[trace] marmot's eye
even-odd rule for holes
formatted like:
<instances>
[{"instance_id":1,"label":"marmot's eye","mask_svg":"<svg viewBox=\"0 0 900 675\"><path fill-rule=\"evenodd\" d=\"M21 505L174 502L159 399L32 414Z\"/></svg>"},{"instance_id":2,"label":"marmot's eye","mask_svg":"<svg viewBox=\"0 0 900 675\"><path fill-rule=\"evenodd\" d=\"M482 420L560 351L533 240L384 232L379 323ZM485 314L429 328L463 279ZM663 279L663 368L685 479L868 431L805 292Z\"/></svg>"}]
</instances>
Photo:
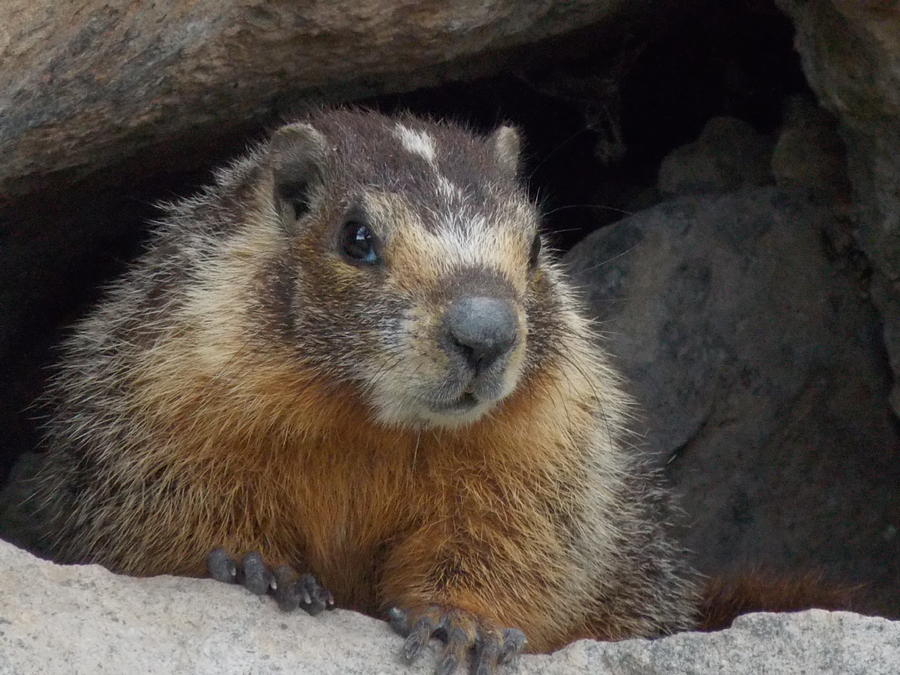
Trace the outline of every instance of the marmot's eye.
<instances>
[{"instance_id":1,"label":"marmot's eye","mask_svg":"<svg viewBox=\"0 0 900 675\"><path fill-rule=\"evenodd\" d=\"M542 246L540 234L536 234L532 242L532 243L529 255L529 266L532 270L536 267Z\"/></svg>"},{"instance_id":2,"label":"marmot's eye","mask_svg":"<svg viewBox=\"0 0 900 675\"><path fill-rule=\"evenodd\" d=\"M358 263L375 264L379 259L376 250L376 238L367 225L356 221L348 221L343 226L340 238L341 253L352 262Z\"/></svg>"}]
</instances>

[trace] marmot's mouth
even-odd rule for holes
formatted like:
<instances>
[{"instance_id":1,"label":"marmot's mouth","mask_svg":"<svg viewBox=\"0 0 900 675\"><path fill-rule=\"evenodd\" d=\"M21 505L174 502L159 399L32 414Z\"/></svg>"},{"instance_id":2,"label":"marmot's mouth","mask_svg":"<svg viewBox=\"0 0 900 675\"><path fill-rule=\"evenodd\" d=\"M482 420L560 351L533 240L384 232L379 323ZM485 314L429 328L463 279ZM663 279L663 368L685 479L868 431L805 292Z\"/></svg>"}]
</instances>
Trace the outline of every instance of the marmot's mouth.
<instances>
[{"instance_id":1,"label":"marmot's mouth","mask_svg":"<svg viewBox=\"0 0 900 675\"><path fill-rule=\"evenodd\" d=\"M479 400L473 393L465 392L458 398L450 401L435 403L431 406L435 411L446 412L466 411L471 409L478 405Z\"/></svg>"}]
</instances>

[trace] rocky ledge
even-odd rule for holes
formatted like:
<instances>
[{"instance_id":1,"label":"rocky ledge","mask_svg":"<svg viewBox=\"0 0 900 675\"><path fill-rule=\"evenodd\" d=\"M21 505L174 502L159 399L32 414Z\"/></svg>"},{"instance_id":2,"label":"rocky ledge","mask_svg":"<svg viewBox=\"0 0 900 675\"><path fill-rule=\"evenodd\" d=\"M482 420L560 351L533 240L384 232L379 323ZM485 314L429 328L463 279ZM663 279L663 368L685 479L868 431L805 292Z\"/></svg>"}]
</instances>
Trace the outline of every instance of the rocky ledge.
<instances>
[{"instance_id":1,"label":"rocky ledge","mask_svg":"<svg viewBox=\"0 0 900 675\"><path fill-rule=\"evenodd\" d=\"M341 609L318 617L281 613L270 599L252 596L242 589L207 580L167 577L139 579L115 575L98 566L60 566L42 560L0 541L0 563L5 571L0 580L0 673L277 673L433 673L437 646L420 663L409 667L399 660L401 641L383 622ZM831 673L877 675L897 672L900 661L900 622L848 613L814 610L795 614L753 614L739 618L731 629L715 633L686 633L659 640L632 640L616 643L580 641L550 656L523 656L518 673L642 673Z\"/></svg>"}]
</instances>

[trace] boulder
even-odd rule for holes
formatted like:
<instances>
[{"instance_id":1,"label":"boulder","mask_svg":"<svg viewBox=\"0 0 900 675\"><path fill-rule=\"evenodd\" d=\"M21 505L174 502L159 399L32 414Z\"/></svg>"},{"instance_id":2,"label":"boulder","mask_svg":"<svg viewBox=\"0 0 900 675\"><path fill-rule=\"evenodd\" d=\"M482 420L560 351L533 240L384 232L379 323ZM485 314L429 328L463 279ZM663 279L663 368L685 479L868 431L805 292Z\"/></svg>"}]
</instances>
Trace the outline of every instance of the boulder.
<instances>
[{"instance_id":1,"label":"boulder","mask_svg":"<svg viewBox=\"0 0 900 675\"><path fill-rule=\"evenodd\" d=\"M748 185L763 185L772 181L770 166L773 142L766 135L758 133L747 123L734 117L714 117L707 122L698 138L693 142L675 149L663 159L659 171L658 188L661 193L668 195L714 192L726 192Z\"/></svg>"},{"instance_id":2,"label":"boulder","mask_svg":"<svg viewBox=\"0 0 900 675\"><path fill-rule=\"evenodd\" d=\"M895 0L824 0L818 3L799 0L777 0L777 4L790 16L796 27L795 43L810 85L823 105L838 117L847 146L849 175L854 192L858 242L873 265L872 294L884 320L883 334L894 376L891 400L895 414L900 415L900 190L900 71L900 3Z\"/></svg>"},{"instance_id":3,"label":"boulder","mask_svg":"<svg viewBox=\"0 0 900 675\"><path fill-rule=\"evenodd\" d=\"M824 570L837 580L867 583L872 595L870 608L900 612L895 583L900 573L900 543L895 526L900 521L898 435L886 398L891 384L885 367L878 316L864 292L864 284L834 242L844 236L841 222L827 209L797 194L768 187L745 189L729 195L686 197L663 203L594 233L572 250L566 261L644 413L636 425L645 445L666 468L682 498L690 522L684 536L704 572L719 573L761 566L776 570Z\"/></svg>"},{"instance_id":4,"label":"boulder","mask_svg":"<svg viewBox=\"0 0 900 675\"><path fill-rule=\"evenodd\" d=\"M166 577L139 579L114 575L98 566L57 566L0 541L0 562L5 572L0 578L0 675L39 672L49 675L76 673L307 673L328 674L433 673L439 646L434 640L420 662L406 666L399 657L402 641L385 623L350 611L336 610L314 618L302 613L282 614L271 599L254 596L241 588L206 580ZM640 640L606 643L582 640L550 656L526 655L520 659L519 674L571 674L639 673L649 675L689 672L759 673L764 672L810 672L873 675L893 673L900 658L900 623L843 612L813 611L796 614L759 614L740 617L731 629L712 634L686 633L654 641Z\"/></svg>"},{"instance_id":5,"label":"boulder","mask_svg":"<svg viewBox=\"0 0 900 675\"><path fill-rule=\"evenodd\" d=\"M128 0L77 0L57 3L7 0L0 7L0 141L0 198L31 191L49 174L78 177L151 147L238 126L302 99L343 100L390 91L406 90L455 76L496 71L505 62L496 54L612 17L627 3L620 0L522 3L506 0L487 3L468 0L345 0L311 3L273 2L269 0L176 0L160 3L135 3Z\"/></svg>"},{"instance_id":6,"label":"boulder","mask_svg":"<svg viewBox=\"0 0 900 675\"><path fill-rule=\"evenodd\" d=\"M851 198L850 186L847 174L846 149L837 127L837 119L805 95L795 95L787 101L783 124L772 154L772 170L777 186L787 190L805 190L817 199L849 206Z\"/></svg>"}]
</instances>

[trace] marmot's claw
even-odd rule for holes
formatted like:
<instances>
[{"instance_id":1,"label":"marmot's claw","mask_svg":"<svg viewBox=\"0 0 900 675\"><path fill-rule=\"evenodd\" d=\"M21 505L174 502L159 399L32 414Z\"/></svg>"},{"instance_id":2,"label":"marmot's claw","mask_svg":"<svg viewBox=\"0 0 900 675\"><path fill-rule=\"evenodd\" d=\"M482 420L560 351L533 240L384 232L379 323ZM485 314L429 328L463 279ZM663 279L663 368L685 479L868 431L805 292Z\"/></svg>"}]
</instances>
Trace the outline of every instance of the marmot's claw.
<instances>
[{"instance_id":1,"label":"marmot's claw","mask_svg":"<svg viewBox=\"0 0 900 675\"><path fill-rule=\"evenodd\" d=\"M409 627L407 621L407 613L398 607L393 607L388 610L388 621L392 628L402 637L407 637L409 633Z\"/></svg>"},{"instance_id":2,"label":"marmot's claw","mask_svg":"<svg viewBox=\"0 0 900 675\"><path fill-rule=\"evenodd\" d=\"M297 588L297 583L298 576L295 570L289 565L281 565L274 571L275 579L275 597L280 608L284 611L292 611L296 609L300 606L302 599Z\"/></svg>"},{"instance_id":3,"label":"marmot's claw","mask_svg":"<svg viewBox=\"0 0 900 675\"><path fill-rule=\"evenodd\" d=\"M515 667L519 656L524 650L527 644L527 640L524 633L520 630L515 628L507 628L504 632L504 637L503 644L500 651L498 662L501 664L508 664Z\"/></svg>"},{"instance_id":4,"label":"marmot's claw","mask_svg":"<svg viewBox=\"0 0 900 675\"><path fill-rule=\"evenodd\" d=\"M244 555L240 571L239 580L242 585L256 595L263 595L273 588L274 582L274 576L267 566L258 552L249 552Z\"/></svg>"},{"instance_id":5,"label":"marmot's claw","mask_svg":"<svg viewBox=\"0 0 900 675\"><path fill-rule=\"evenodd\" d=\"M404 660L411 663L420 656L431 637L438 637L446 643L438 662L436 673L440 675L450 675L466 664L470 652L474 652L473 660L474 672L478 675L493 675L501 664L515 666L516 658L525 647L526 641L523 632L514 628L500 629L468 612L450 607L432 605L408 611L395 607L388 610L388 620L395 631L406 638L402 652Z\"/></svg>"},{"instance_id":6,"label":"marmot's claw","mask_svg":"<svg viewBox=\"0 0 900 675\"><path fill-rule=\"evenodd\" d=\"M430 612L423 612L416 622L412 626L407 636L403 649L403 655L406 661L411 663L417 659L420 655L425 646L440 625L439 617L435 611Z\"/></svg>"},{"instance_id":7,"label":"marmot's claw","mask_svg":"<svg viewBox=\"0 0 900 675\"><path fill-rule=\"evenodd\" d=\"M281 565L273 571L267 566L258 552L250 552L244 555L240 565L220 547L211 552L207 557L207 567L211 576L215 579L229 583L239 583L255 594L260 595L269 593L274 596L280 608L286 612L301 608L310 614L315 615L326 609L333 609L335 605L333 595L326 589L320 585L312 574L299 575L290 565Z\"/></svg>"},{"instance_id":8,"label":"marmot's claw","mask_svg":"<svg viewBox=\"0 0 900 675\"><path fill-rule=\"evenodd\" d=\"M219 581L226 583L235 583L237 580L237 566L234 560L229 556L225 550L221 548L217 548L210 552L207 557L207 568L211 577Z\"/></svg>"},{"instance_id":9,"label":"marmot's claw","mask_svg":"<svg viewBox=\"0 0 900 675\"><path fill-rule=\"evenodd\" d=\"M316 615L325 610L334 608L334 599L331 593L320 585L312 574L303 574L296 581L293 586L293 592L299 599L299 606L312 615Z\"/></svg>"}]
</instances>

